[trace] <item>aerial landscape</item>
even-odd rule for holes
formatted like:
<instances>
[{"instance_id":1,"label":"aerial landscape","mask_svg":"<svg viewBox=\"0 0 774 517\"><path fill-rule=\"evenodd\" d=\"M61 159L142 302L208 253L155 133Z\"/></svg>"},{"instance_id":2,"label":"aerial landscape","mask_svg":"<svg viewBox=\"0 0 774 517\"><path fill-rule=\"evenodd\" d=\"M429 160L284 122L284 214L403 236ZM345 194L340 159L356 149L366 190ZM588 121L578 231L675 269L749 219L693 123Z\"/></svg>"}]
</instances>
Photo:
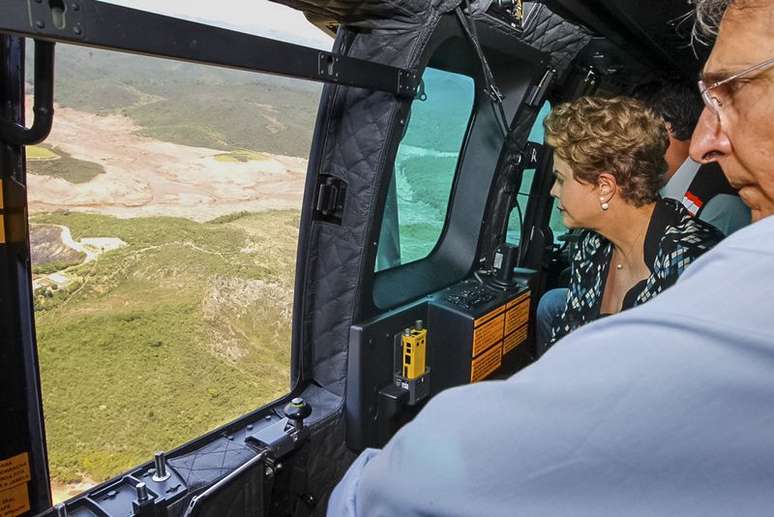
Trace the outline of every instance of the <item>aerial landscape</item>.
<instances>
[{"instance_id":1,"label":"aerial landscape","mask_svg":"<svg viewBox=\"0 0 774 517\"><path fill-rule=\"evenodd\" d=\"M45 143L27 148L34 297L50 468L55 499L59 501L148 459L157 450L171 449L268 402L289 391L292 290L299 219L309 145L321 89L317 84L61 45L58 52L55 126Z\"/></svg>"}]
</instances>

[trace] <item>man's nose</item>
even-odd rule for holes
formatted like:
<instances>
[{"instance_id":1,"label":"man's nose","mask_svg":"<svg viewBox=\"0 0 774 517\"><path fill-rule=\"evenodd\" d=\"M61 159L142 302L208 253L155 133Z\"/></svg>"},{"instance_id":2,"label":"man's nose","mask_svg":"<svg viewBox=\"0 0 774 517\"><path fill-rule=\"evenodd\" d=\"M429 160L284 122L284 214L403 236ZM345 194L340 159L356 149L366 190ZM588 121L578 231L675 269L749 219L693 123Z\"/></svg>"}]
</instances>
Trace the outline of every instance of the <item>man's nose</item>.
<instances>
[{"instance_id":1,"label":"man's nose","mask_svg":"<svg viewBox=\"0 0 774 517\"><path fill-rule=\"evenodd\" d=\"M705 107L701 114L692 136L689 153L692 159L700 163L705 163L715 161L719 156L731 154L731 143L724 129L718 116L712 111Z\"/></svg>"}]
</instances>

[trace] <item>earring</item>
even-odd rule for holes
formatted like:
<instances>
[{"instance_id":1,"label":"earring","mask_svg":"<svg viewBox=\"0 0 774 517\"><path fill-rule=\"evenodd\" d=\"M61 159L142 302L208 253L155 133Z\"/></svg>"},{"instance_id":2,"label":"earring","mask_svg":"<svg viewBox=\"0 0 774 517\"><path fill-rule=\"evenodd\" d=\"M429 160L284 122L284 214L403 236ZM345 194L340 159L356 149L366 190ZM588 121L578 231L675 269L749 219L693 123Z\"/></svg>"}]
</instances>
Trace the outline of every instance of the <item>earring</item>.
<instances>
[{"instance_id":1,"label":"earring","mask_svg":"<svg viewBox=\"0 0 774 517\"><path fill-rule=\"evenodd\" d=\"M603 211L607 211L609 208L609 204L607 202L603 202L602 204L601 202L601 207Z\"/></svg>"}]
</instances>

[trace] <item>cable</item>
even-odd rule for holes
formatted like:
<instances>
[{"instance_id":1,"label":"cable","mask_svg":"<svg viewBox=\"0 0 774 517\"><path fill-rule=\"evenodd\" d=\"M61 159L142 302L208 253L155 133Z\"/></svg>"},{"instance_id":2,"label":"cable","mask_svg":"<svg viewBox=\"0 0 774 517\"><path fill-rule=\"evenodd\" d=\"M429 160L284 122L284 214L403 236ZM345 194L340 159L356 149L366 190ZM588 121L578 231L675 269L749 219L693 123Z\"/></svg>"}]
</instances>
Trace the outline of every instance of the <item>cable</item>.
<instances>
[{"instance_id":1,"label":"cable","mask_svg":"<svg viewBox=\"0 0 774 517\"><path fill-rule=\"evenodd\" d=\"M473 47L479 59L482 68L485 85L485 90L491 101L496 120L504 136L507 140L509 130L509 126L503 103L503 97L496 85L493 74L479 42L474 21L465 15L460 7L456 7L455 12L462 27L463 31ZM470 13L470 5L469 0L465 0L466 7Z\"/></svg>"}]
</instances>

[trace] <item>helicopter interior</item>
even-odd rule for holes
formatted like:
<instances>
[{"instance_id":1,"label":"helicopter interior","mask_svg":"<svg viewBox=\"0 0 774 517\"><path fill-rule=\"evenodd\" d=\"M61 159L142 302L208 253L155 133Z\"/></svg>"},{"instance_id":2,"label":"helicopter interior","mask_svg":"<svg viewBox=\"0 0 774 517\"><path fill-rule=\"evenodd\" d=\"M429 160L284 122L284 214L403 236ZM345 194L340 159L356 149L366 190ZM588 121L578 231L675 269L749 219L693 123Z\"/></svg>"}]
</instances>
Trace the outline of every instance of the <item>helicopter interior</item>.
<instances>
[{"instance_id":1,"label":"helicopter interior","mask_svg":"<svg viewBox=\"0 0 774 517\"><path fill-rule=\"evenodd\" d=\"M382 446L435 395L449 387L512 375L535 360L534 311L543 292L562 283L563 245L551 224L552 157L541 142L529 138L548 106L586 94L623 95L644 81L665 76L696 77L708 48L692 43L689 1L546 0L542 2L460 2L453 0L412 0L408 2L281 0L336 37L331 53L90 0L5 0L0 7L1 122L0 305L3 439L0 462L27 454L18 474L26 486L13 515L138 516L185 515L197 516L324 515L328 496L360 450ZM162 454L53 508L51 500L34 327L24 145L45 140L53 116L54 44L87 46L325 82L316 121L304 192L294 289L291 386L287 395L205 435ZM402 143L411 130L432 128L419 109L448 93L432 74L460 80L467 93L459 97L459 113L441 123L457 124L456 140L440 151L451 153L445 221L416 251L405 247L415 236L401 223L400 182L394 173L397 154L412 151ZM27 128L24 118L25 44L35 39L35 118Z\"/></svg>"}]
</instances>

